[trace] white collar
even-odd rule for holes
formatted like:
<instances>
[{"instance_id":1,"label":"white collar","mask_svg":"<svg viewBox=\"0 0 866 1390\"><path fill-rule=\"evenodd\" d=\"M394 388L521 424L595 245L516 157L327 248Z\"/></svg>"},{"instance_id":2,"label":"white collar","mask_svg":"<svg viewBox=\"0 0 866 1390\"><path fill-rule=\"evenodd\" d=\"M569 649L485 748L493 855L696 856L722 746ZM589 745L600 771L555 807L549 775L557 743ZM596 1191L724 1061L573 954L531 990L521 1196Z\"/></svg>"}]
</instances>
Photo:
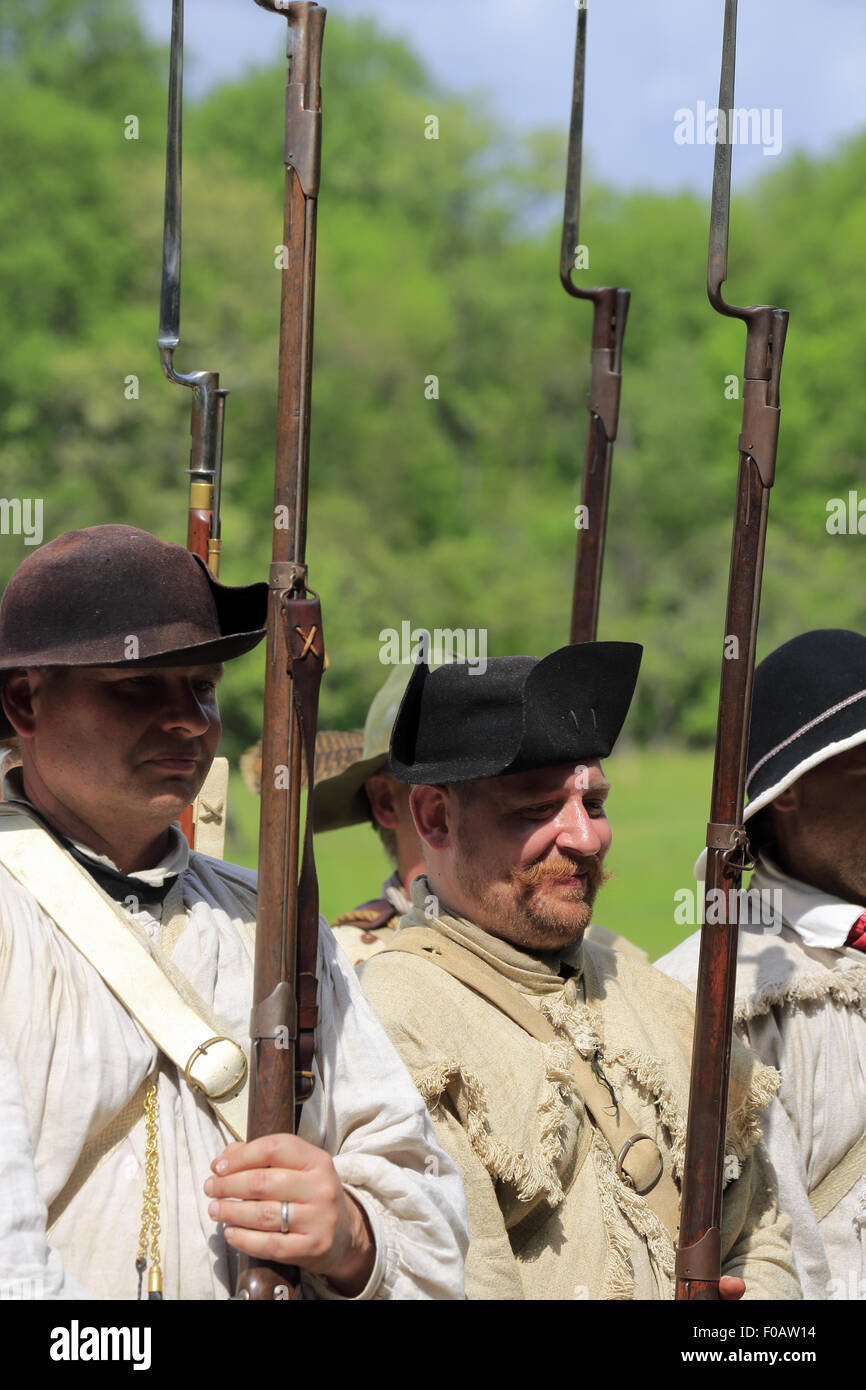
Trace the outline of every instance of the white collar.
<instances>
[{"instance_id":1,"label":"white collar","mask_svg":"<svg viewBox=\"0 0 866 1390\"><path fill-rule=\"evenodd\" d=\"M150 868L131 872L125 876L139 879L146 884L155 887L161 887L166 878L178 875L187 869L189 861L189 846L176 821L169 828L169 837L166 852L158 864ZM35 811L24 794L20 767L15 767L2 777L2 798L4 802L20 804ZM91 847L66 835L67 840L78 850L95 863L121 873L116 864L106 856L97 854Z\"/></svg>"},{"instance_id":2,"label":"white collar","mask_svg":"<svg viewBox=\"0 0 866 1390\"><path fill-rule=\"evenodd\" d=\"M798 934L806 946L827 949L839 949L843 947L851 928L866 908L862 905L849 903L824 891L786 875L772 860L762 854L750 883L749 888L781 889L782 895L782 909L785 923Z\"/></svg>"}]
</instances>

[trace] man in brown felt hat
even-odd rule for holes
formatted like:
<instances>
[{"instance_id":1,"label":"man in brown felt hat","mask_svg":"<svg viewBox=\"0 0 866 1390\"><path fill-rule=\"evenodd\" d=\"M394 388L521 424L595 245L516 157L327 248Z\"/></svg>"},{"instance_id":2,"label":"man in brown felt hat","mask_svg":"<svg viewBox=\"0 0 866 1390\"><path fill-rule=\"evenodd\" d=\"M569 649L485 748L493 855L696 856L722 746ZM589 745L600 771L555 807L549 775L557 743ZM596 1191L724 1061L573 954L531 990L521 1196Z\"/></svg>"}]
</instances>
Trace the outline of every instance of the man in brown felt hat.
<instances>
[{"instance_id":1,"label":"man in brown felt hat","mask_svg":"<svg viewBox=\"0 0 866 1390\"><path fill-rule=\"evenodd\" d=\"M392 946L363 963L362 986L426 1100L441 1144L457 1162L466 1187L470 1228L466 1295L473 1299L662 1299L672 1297L693 1028L693 999L687 990L636 958L584 939L612 838L605 805L609 788L600 761L612 751L633 694L641 648L625 643L583 643L546 656L498 658L471 678L462 664L415 669L397 716L390 747L390 771L410 786L410 805L422 843L427 872L412 883L412 910L401 922ZM789 1239L790 1223L777 1213L774 1172L758 1139L758 1114L771 1098L779 1077L739 1044L732 1053L722 1245L722 1297L799 1298Z\"/></svg>"},{"instance_id":2,"label":"man in brown felt hat","mask_svg":"<svg viewBox=\"0 0 866 1390\"><path fill-rule=\"evenodd\" d=\"M454 1168L436 1146L422 1104L326 928L320 934L316 1090L302 1112L300 1132L244 1142L256 876L189 850L174 818L196 797L221 735L216 693L223 662L252 649L264 635L267 585L231 588L217 582L197 556L128 526L100 526L65 534L29 556L12 577L0 606L1 736L19 736L22 763L5 778L0 813L0 1056L13 1123L0 1136L0 1290L27 1281L48 1297L136 1298L146 1266L152 1297L225 1298L234 1288L238 1251L300 1267L306 1295L318 1298L446 1298L462 1296L463 1196ZM442 1180L430 1182L431 1151ZM427 1237L420 1252L414 1234L420 1225Z\"/></svg>"},{"instance_id":3,"label":"man in brown felt hat","mask_svg":"<svg viewBox=\"0 0 866 1390\"><path fill-rule=\"evenodd\" d=\"M422 842L415 825L409 803L410 787L389 772L388 750L393 724L415 664L394 666L371 702L363 732L332 755L330 773L317 779L314 796L314 825L317 832L340 829L353 824L371 822L393 867L378 899L371 899L337 917L330 925L338 942L355 966L391 944L401 917L411 910L411 886L413 879L425 871ZM590 938L619 950L629 951L648 961L647 954L625 938L594 924L589 929Z\"/></svg>"}]
</instances>

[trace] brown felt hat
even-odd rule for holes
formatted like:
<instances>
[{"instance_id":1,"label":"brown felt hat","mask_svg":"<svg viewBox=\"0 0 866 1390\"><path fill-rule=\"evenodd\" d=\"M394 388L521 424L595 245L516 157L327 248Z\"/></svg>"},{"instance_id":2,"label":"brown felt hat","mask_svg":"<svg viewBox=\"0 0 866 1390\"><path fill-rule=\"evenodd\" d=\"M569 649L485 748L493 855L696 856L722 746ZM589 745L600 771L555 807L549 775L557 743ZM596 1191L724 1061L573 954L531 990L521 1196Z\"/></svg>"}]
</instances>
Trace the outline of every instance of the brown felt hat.
<instances>
[{"instance_id":1,"label":"brown felt hat","mask_svg":"<svg viewBox=\"0 0 866 1390\"><path fill-rule=\"evenodd\" d=\"M103 525L67 532L33 552L13 573L0 603L0 689L8 671L25 666L162 666L195 665L226 660L251 650L265 635L268 587L264 582L232 588L215 580L202 560L180 545L164 542L144 531L125 525ZM5 717L0 714L0 738L13 733Z\"/></svg>"}]
</instances>

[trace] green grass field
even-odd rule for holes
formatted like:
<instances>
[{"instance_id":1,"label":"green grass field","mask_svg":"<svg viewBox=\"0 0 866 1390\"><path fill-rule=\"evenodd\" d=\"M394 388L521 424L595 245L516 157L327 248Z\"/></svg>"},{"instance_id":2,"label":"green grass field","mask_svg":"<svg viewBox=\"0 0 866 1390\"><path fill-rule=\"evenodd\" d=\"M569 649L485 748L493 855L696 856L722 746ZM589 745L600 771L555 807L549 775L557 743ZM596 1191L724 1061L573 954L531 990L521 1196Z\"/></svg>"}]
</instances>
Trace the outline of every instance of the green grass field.
<instances>
[{"instance_id":1,"label":"green grass field","mask_svg":"<svg viewBox=\"0 0 866 1390\"><path fill-rule=\"evenodd\" d=\"M601 925L627 936L657 958L694 929L674 922L675 890L695 887L691 868L705 841L712 771L712 751L694 753L665 747L616 753L604 765L612 787L608 803L614 841L606 863L613 876L596 901L596 918ZM320 885L321 910L328 920L378 894L389 869L377 837L367 825L316 836L315 848ZM232 776L226 858L253 868L257 863L258 803L237 775Z\"/></svg>"}]
</instances>

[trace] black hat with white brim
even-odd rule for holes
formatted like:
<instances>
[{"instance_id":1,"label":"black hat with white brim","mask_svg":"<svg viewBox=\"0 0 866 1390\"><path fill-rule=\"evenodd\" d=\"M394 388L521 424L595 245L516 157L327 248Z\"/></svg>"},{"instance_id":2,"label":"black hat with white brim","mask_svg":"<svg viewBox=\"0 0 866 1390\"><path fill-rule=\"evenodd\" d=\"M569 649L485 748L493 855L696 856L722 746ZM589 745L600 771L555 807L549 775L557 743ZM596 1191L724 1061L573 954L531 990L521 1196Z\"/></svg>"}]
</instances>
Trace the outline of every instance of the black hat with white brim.
<instances>
[{"instance_id":1,"label":"black hat with white brim","mask_svg":"<svg viewBox=\"0 0 866 1390\"><path fill-rule=\"evenodd\" d=\"M749 799L743 815L746 823L814 767L866 741L866 637L853 631L841 629L818 629L801 634L772 651L755 669L745 794ZM703 879L706 861L705 849L695 865L695 876ZM760 853L760 844L755 844L753 850Z\"/></svg>"},{"instance_id":2,"label":"black hat with white brim","mask_svg":"<svg viewBox=\"0 0 866 1390\"><path fill-rule=\"evenodd\" d=\"M840 629L818 629L797 636L770 653L755 669L746 792L749 802L745 812L746 819L756 814L812 768L866 741L866 637L853 631Z\"/></svg>"}]
</instances>

